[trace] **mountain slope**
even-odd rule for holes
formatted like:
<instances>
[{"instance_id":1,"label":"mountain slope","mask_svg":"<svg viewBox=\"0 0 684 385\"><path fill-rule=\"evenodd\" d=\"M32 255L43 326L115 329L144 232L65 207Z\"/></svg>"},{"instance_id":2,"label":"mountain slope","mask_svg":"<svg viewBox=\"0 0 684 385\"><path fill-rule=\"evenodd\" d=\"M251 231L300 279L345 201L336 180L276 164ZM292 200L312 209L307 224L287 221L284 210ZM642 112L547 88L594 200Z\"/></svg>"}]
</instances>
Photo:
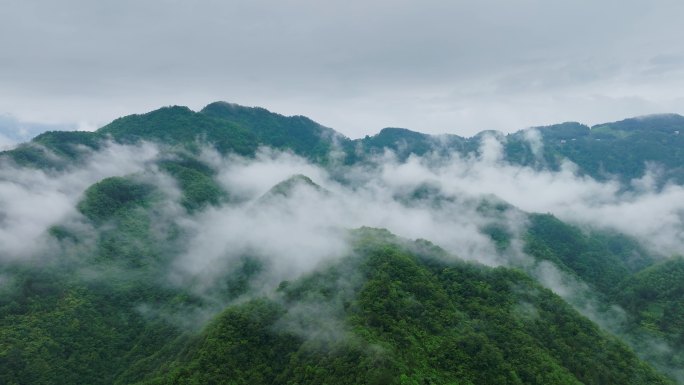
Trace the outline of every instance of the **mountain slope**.
<instances>
[{"instance_id":1,"label":"mountain slope","mask_svg":"<svg viewBox=\"0 0 684 385\"><path fill-rule=\"evenodd\" d=\"M588 234L579 228L567 224L548 214L533 214L529 216L530 222L526 239L526 250L529 255L541 260L548 260L571 271L587 283L592 285L601 292L608 295L613 293L621 282L655 262L654 257L644 250L635 240L620 234L594 231Z\"/></svg>"},{"instance_id":2,"label":"mountain slope","mask_svg":"<svg viewBox=\"0 0 684 385\"><path fill-rule=\"evenodd\" d=\"M39 135L31 142L4 153L20 164L57 167L75 159L87 148L96 149L107 136L125 144L141 140L154 141L195 151L203 144L209 144L223 154L230 153L252 156L259 146L288 150L319 163L326 164L331 161L331 153L343 151L346 164L354 164L388 149L397 153L400 159L406 159L410 154L421 155L431 152L445 154L454 153L466 156L476 154L485 136L491 134L498 136L503 140L505 160L514 164L557 170L564 158L579 165L579 171L601 181L617 176L624 184L643 175L649 164L662 167L659 179L661 184L669 180L682 184L684 177L684 117L674 114L648 116L601 124L591 127L572 122L549 126L532 128L540 133L538 144L526 133L529 129L506 135L498 133L482 133L470 138L448 135L433 136L398 128L385 128L376 135L352 140L303 116L283 116L258 107L247 107L225 102L214 102L197 112L181 106L166 107L141 115L132 115L117 119L94 133L82 132L64 133L52 132ZM67 159L59 160L46 153L45 149Z\"/></svg>"},{"instance_id":3,"label":"mountain slope","mask_svg":"<svg viewBox=\"0 0 684 385\"><path fill-rule=\"evenodd\" d=\"M391 127L374 136L352 141L304 117L287 117L259 109L218 102L198 112L176 106L118 119L96 132L47 132L3 155L3 188L32 184L22 179L30 175L55 182L88 166L94 154L117 146L140 150L143 142L153 142L155 155L128 171L102 175L83 185L79 202L41 233L36 254L17 261L0 252L0 382L9 384L42 383L126 384L185 383L303 383L333 381L345 383L668 383L627 346L572 309L570 305L535 281L545 282L534 269L546 262L585 288L602 310L622 305L625 327L615 332L662 372L677 378L682 361L680 259L659 261L633 239L618 233L576 227L547 214L526 214L495 197L448 192L439 185L459 176L449 172L444 179L413 184L418 168L410 155L426 155L422 160L476 162L486 137L494 135L501 142L503 159L497 165L525 165L517 171L557 169L565 158L577 162L579 175L622 179L623 189L654 160L662 166L659 184L678 176L682 146L676 133L684 117L648 117L592 127L569 123L508 135L488 131L472 138L428 135ZM390 219L381 225L406 230L435 219L437 233L457 215L459 230L490 243L477 250L481 258L521 269L493 268L462 262L426 241L406 242L382 230L362 229L347 237L345 231L365 210ZM318 184L296 171L278 184L261 185L260 171L269 178L277 162L287 162L295 153L298 161L340 180ZM319 253L347 252L293 280L280 282L277 269L302 268L312 256L309 244L320 247L332 233L337 237L334 249L314 249ZM290 227L307 235L292 249L264 236L242 243L251 233L293 237ZM398 177L398 187L374 181L403 163L410 172ZM326 210L307 204L305 215L316 226L302 227L297 211L309 201L323 204ZM376 158L389 149L397 155L387 169ZM0 216L0 226L10 226L15 218ZM263 145L290 153L258 152ZM345 216L348 209L351 221L336 221L329 216ZM449 235L472 247L460 233ZM410 214L392 218L393 211L405 210ZM75 191L53 182L54 188ZM386 212L373 211L376 203Z\"/></svg>"},{"instance_id":4,"label":"mountain slope","mask_svg":"<svg viewBox=\"0 0 684 385\"><path fill-rule=\"evenodd\" d=\"M259 143L278 149L288 149L299 155L319 161L326 159L335 142L344 142L349 140L332 129L323 126L304 116L283 116L258 107L246 107L224 102L215 102L208 105L201 110L201 114L232 123L248 129L256 138Z\"/></svg>"},{"instance_id":5,"label":"mountain slope","mask_svg":"<svg viewBox=\"0 0 684 385\"><path fill-rule=\"evenodd\" d=\"M657 115L628 119L618 122L599 124L581 132L570 132L565 128L554 131L564 134L564 137L545 138L546 156L550 158L551 154L564 157L579 165L581 170L600 180L616 175L624 182L634 178L641 177L646 170L646 163L650 162L664 167L663 180L672 179L678 183L684 183L684 137L680 133L684 134L684 117L672 114L670 115ZM544 133L545 129L539 129Z\"/></svg>"},{"instance_id":6,"label":"mountain slope","mask_svg":"<svg viewBox=\"0 0 684 385\"><path fill-rule=\"evenodd\" d=\"M494 269L463 263L445 263L440 258L442 251L424 243L403 246L387 232L365 229L357 233L356 256L298 281L281 285L282 300L257 300L228 308L191 344L175 363L163 368L159 376L143 382L147 384L223 382L226 378L235 383L309 383L330 382L342 384L496 383L501 384L625 384L668 383L633 355L628 348L600 331L561 300L520 273L502 268ZM350 279L347 274L350 269L358 275Z\"/></svg>"}]
</instances>

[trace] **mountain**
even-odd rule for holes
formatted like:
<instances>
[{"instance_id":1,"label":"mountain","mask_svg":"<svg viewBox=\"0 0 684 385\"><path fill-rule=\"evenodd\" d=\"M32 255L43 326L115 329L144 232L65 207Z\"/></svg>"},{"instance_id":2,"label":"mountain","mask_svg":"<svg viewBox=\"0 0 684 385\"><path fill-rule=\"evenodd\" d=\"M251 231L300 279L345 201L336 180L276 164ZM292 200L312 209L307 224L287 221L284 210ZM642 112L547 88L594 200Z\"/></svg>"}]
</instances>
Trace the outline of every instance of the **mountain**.
<instances>
[{"instance_id":1,"label":"mountain","mask_svg":"<svg viewBox=\"0 0 684 385\"><path fill-rule=\"evenodd\" d=\"M679 134L684 132L684 117L674 114L668 115L655 115L629 119L617 122L595 125L590 128L576 124L568 124L538 128L544 138L545 148L544 158L551 160L560 157L566 158L577 164L587 174L599 179L605 179L614 175L625 181L642 176L646 169L648 162L663 167L663 180L671 179L678 183L684 183L684 170L682 166L684 159L684 138Z\"/></svg>"},{"instance_id":2,"label":"mountain","mask_svg":"<svg viewBox=\"0 0 684 385\"><path fill-rule=\"evenodd\" d=\"M683 384L682 258L662 252L680 237L679 191L682 183L683 117L675 115L648 116L590 127L570 122L511 133L484 132L471 138L448 135L429 135L401 128L385 128L376 135L352 140L303 116L286 117L263 109L216 101L198 112L177 106L120 118L94 132L46 132L0 156L0 236L6 247L0 253L0 384L332 383L423 384L480 383L543 384ZM549 199L534 195L549 184L559 197L560 214L571 212L569 221L547 212L527 212L501 197ZM593 212L604 208L618 225L625 210L639 210L648 233L623 233ZM654 232L649 210L670 207ZM504 191L519 179L525 181L514 193ZM652 177L654 186L642 187Z\"/></svg>"},{"instance_id":3,"label":"mountain","mask_svg":"<svg viewBox=\"0 0 684 385\"><path fill-rule=\"evenodd\" d=\"M651 361L660 362L664 365L671 368L682 368L684 364L684 315L682 311L684 303L684 289L683 285L684 271L684 260L680 257L676 257L655 264L630 277L620 284L614 295L614 301L622 306L628 313L630 317L626 326L632 334L646 337L635 340L632 344L637 348L649 353ZM668 345L661 345L659 349L651 345L654 340L668 341ZM681 378L681 369L679 369L679 378Z\"/></svg>"},{"instance_id":4,"label":"mountain","mask_svg":"<svg viewBox=\"0 0 684 385\"><path fill-rule=\"evenodd\" d=\"M401 128L385 128L376 135L352 140L303 116L286 117L258 107L247 107L225 102L214 102L197 112L182 106L165 107L149 113L120 118L94 132L49 132L41 134L29 143L5 153L18 163L49 167L59 166L59 162L45 153L44 148L71 161L76 159L83 148L95 148L108 136L121 143L131 143L142 140L155 141L195 151L206 142L223 154L230 153L253 155L259 146L286 149L319 163L325 164L331 161L330 156L334 149L343 150L346 164L353 164L389 149L397 153L401 159L406 159L410 154L423 155L429 152L456 153L465 156L476 154L483 138L491 134L482 133L470 138L463 138L456 135L428 135ZM616 177L624 184L643 175L649 164L661 167L660 183L670 180L680 184L684 183L684 117L673 113L632 118L617 122L600 124L591 127L572 122L528 129L506 135L491 133L502 138L504 145L504 159L514 164L558 170L564 158L578 165L581 172L599 180L605 180ZM527 133L531 130L539 133L541 138L538 144Z\"/></svg>"},{"instance_id":5,"label":"mountain","mask_svg":"<svg viewBox=\"0 0 684 385\"><path fill-rule=\"evenodd\" d=\"M133 142L139 140L152 140L170 144L188 146L198 145L197 141L210 143L221 153L253 154L259 144L278 149L288 149L300 155L319 160L326 155L335 139L344 137L333 130L322 126L303 116L286 117L260 108L243 106L222 102L216 102L208 105L199 112L194 112L186 107L173 106L160 109L146 114L129 116L114 121L98 130L97 135L110 135L118 141Z\"/></svg>"},{"instance_id":6,"label":"mountain","mask_svg":"<svg viewBox=\"0 0 684 385\"><path fill-rule=\"evenodd\" d=\"M519 272L462 263L446 263L438 257L444 252L424 242L406 244L386 232L363 228L356 233L354 256L300 280L281 285L277 300L260 299L226 309L169 366L159 370L160 375L143 382L151 384L176 383L214 383L229 378L238 383L283 383L396 384L438 383L557 384L666 383L622 344L582 317L560 299ZM345 274L351 268L359 275L351 278Z\"/></svg>"},{"instance_id":7,"label":"mountain","mask_svg":"<svg viewBox=\"0 0 684 385\"><path fill-rule=\"evenodd\" d=\"M377 135L359 140L365 151L372 153L380 151L385 148L394 150L405 158L409 154L422 155L431 151L447 151L467 155L476 154L482 139L487 135L498 135L503 138L505 159L514 164L559 170L562 160L569 160L577 165L581 172L599 180L605 180L616 177L623 183L643 175L649 164L662 167L661 181L671 180L680 184L684 183L684 117L675 114L647 116L589 127L572 121L556 125L531 128L503 136L499 133L482 133L470 138L462 138L455 135L432 136L401 129L384 129ZM529 131L540 133L539 141L530 140Z\"/></svg>"},{"instance_id":8,"label":"mountain","mask_svg":"<svg viewBox=\"0 0 684 385\"><path fill-rule=\"evenodd\" d=\"M362 229L355 232L353 253L337 263L292 282L281 282L276 295L227 306L200 332L185 331L130 307L152 298L165 306L189 305L200 299L157 287L153 275L142 274L152 265L138 264L140 277L116 278L110 286L97 281L75 282L66 271L43 269L43 273L23 272L14 292L4 295L2 334L3 345L11 348L2 355L3 383L145 383L292 383L296 382L375 383L461 383L566 384L664 384L669 382L637 358L624 343L605 333L558 297L519 271L445 260L445 252L424 241L409 243L382 230ZM112 263L110 255L101 255L105 264Z\"/></svg>"},{"instance_id":9,"label":"mountain","mask_svg":"<svg viewBox=\"0 0 684 385\"><path fill-rule=\"evenodd\" d=\"M272 187L261 199L270 199L278 196L287 197L294 193L294 190L300 188L307 188L317 192L326 193L328 192L305 175L300 174L296 174L281 182Z\"/></svg>"},{"instance_id":10,"label":"mountain","mask_svg":"<svg viewBox=\"0 0 684 385\"><path fill-rule=\"evenodd\" d=\"M70 160L78 159L84 148L96 149L99 143L109 138L121 143L135 143L143 140L157 142L195 152L203 145L208 143L222 154L233 153L244 155L253 155L259 146L267 146L278 149L289 149L302 156L321 161L336 140L346 140L343 136L302 116L287 117L259 108L246 107L223 102L216 102L207 106L199 112L195 112L186 107L177 106L165 107L145 114L128 116L117 119L94 132L66 132L52 131L41 134L28 143L5 153L18 163L42 167L57 167L61 165L61 160L52 158L45 150Z\"/></svg>"}]
</instances>

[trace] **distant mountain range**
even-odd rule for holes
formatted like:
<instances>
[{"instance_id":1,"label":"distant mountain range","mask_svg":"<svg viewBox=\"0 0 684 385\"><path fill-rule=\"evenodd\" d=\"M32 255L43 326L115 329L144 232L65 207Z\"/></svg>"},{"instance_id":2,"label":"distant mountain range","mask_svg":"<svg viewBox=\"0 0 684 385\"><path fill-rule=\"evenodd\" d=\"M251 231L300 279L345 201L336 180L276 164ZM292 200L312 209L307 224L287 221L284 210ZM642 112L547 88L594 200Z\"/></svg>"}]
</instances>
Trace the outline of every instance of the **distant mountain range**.
<instances>
[{"instance_id":1,"label":"distant mountain range","mask_svg":"<svg viewBox=\"0 0 684 385\"><path fill-rule=\"evenodd\" d=\"M94 132L51 131L0 155L0 239L13 243L0 252L0 384L657 384L684 383L684 258L661 253L643 240L603 226L564 222L550 213L528 213L491 193L477 193L458 185L471 182L447 165L463 164L480 173L507 165L532 173L555 176L569 166L573 178L616 185L614 196L637 200L647 177L650 195L684 185L684 117L675 114L638 117L591 127L571 122L508 133L484 132L469 138L452 135L428 135L401 128L385 128L375 135L354 140L302 116L284 116L261 109L217 101L196 112L178 105L120 118ZM439 170L424 180L417 176L425 170Z\"/></svg>"},{"instance_id":2,"label":"distant mountain range","mask_svg":"<svg viewBox=\"0 0 684 385\"><path fill-rule=\"evenodd\" d=\"M247 107L225 102L214 102L197 113L183 106L166 107L141 115L132 115L120 118L94 132L45 132L16 150L8 152L17 162L34 164L49 163L40 153L40 146L71 158L77 155L73 146L80 145L96 149L98 140L108 137L123 143L131 143L141 140L160 141L167 144L180 145L190 149L200 143L209 143L222 153L253 154L259 146L290 150L299 155L323 164L329 161L332 148L344 151L344 163L351 164L388 149L404 159L412 154L421 155L435 151L468 155L477 151L484 136L493 135L504 139L505 160L520 165L558 169L562 160L567 159L578 165L581 172L600 180L615 178L626 181L642 175L648 162L664 166L662 180L672 180L678 183L684 183L684 117L676 114L649 115L590 127L576 122L569 122L548 126L530 128L506 135L493 131L486 131L469 138L452 135L429 135L401 128L384 128L376 135L358 139L350 139L303 116L286 117L258 107ZM535 151L534 142L530 138L540 141L539 152ZM539 133L539 137L529 135L530 130Z\"/></svg>"}]
</instances>

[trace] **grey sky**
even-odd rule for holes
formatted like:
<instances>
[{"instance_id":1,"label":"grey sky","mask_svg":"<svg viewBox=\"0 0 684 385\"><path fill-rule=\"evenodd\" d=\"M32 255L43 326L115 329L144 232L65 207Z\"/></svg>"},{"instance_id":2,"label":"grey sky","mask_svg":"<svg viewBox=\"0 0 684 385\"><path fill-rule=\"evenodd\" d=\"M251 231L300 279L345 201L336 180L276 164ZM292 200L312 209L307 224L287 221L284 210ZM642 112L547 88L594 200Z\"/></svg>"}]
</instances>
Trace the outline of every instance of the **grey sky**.
<instances>
[{"instance_id":1,"label":"grey sky","mask_svg":"<svg viewBox=\"0 0 684 385\"><path fill-rule=\"evenodd\" d=\"M684 2L677 0L495 0L465 1L349 0L345 1L281 0L222 1L136 0L101 1L81 0L0 0L0 112L22 121L97 127L121 115L144 112L165 105L178 104L197 109L215 100L262 106L284 114L303 114L354 138L373 133L386 126L400 126L426 132L471 135L486 128L511 131L530 126L573 120L590 124L650 113L667 112L684 113Z\"/></svg>"}]
</instances>

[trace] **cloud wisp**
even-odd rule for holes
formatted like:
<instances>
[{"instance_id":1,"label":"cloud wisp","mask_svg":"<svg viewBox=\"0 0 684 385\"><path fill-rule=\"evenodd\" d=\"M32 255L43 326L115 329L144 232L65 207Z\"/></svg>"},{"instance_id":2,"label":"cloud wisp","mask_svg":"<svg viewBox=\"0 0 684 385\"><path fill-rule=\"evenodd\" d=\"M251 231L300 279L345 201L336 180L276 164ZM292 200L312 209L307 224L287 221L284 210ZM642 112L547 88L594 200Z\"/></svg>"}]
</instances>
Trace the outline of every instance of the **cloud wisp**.
<instances>
[{"instance_id":1,"label":"cloud wisp","mask_svg":"<svg viewBox=\"0 0 684 385\"><path fill-rule=\"evenodd\" d=\"M216 265L227 264L245 254L256 255L268 259L276 278L271 286L311 270L324 261L337 258L348 253L345 231L363 226L385 228L402 237L428 239L461 258L491 265L509 264L512 257L519 263L521 250L512 255L503 255L483 229L494 223L504 225L513 236L524 234L526 224L524 212L552 213L562 219L582 226L616 230L635 237L655 252L666 255L684 252L681 241L684 236L684 188L672 184L660 190L647 183L650 171L634 184L642 182L640 189L626 193L617 181L600 182L577 174L574 164L565 163L559 171L547 171L512 165L502 161L501 144L496 137L485 138L478 155L469 157L428 155L423 157L412 156L402 163L390 151L373 159L372 165L356 166L344 170L347 182L340 183L326 170L291 154L262 149L254 159L235 157L222 158L208 151L204 159L219 171L218 178L224 188L239 199L240 203L211 208L187 220L186 229L191 236L186 249L177 261L178 271L194 274L217 274ZM324 193L306 184L298 184L287 194L266 200L261 198L273 186L295 174L305 174L328 192ZM484 201L507 202L520 209L494 214L481 210Z\"/></svg>"},{"instance_id":2,"label":"cloud wisp","mask_svg":"<svg viewBox=\"0 0 684 385\"><path fill-rule=\"evenodd\" d=\"M152 262L154 284L192 294L194 302L172 305L143 302L132 304L142 316L163 319L183 328L195 329L229 304L256 297L278 297L276 290L283 281L292 281L354 254L349 230L365 226L385 229L405 239L427 239L446 250L449 258L458 258L488 265L521 267L546 287L554 291L603 328L617 334L624 334L627 314L618 307L605 304L594 288L549 261L536 261L524 252L528 212L550 213L584 228L614 229L632 236L663 257L684 252L684 187L672 184L663 186L656 184L658 168L652 165L627 191L616 179L603 182L578 174L576 166L566 161L556 172L509 164L503 159L503 136L487 136L477 153L467 156L437 153L403 159L388 150L359 165L345 166L340 162L321 167L291 153L261 148L254 157L222 156L207 147L198 158L215 171L214 179L230 196L219 204L190 212L181 207L182 190L158 163L173 157L156 145L145 143L135 146L110 143L87 155L81 164L57 172L17 166L6 160L0 167L0 264L41 261L46 255L97 253L97 240L113 228L90 223L76 209L87 187L110 176L134 176L163 192L149 214L151 242L167 243L156 248L165 254L160 265ZM348 334L339 318L341 302L324 303L313 297L292 304L289 313L276 325L303 337L335 340ZM101 284L139 276L122 262L98 266L76 266L85 279ZM50 227L65 223L93 240L82 248L57 240L49 234ZM254 272L243 276L246 288L236 296L226 296L226 278L242 272L248 259L256 262ZM648 336L629 334L633 346L660 346L663 353L670 351L667 343ZM493 226L504 229L511 237L508 247L500 248L487 231ZM353 295L358 279L351 271L336 283L348 297ZM14 285L10 270L0 270L0 289ZM539 145L538 136L531 132L526 140ZM319 316L315 323L309 324L312 312ZM134 236L132 242L146 242Z\"/></svg>"},{"instance_id":3,"label":"cloud wisp","mask_svg":"<svg viewBox=\"0 0 684 385\"><path fill-rule=\"evenodd\" d=\"M171 210L165 220L178 223L185 233L185 246L176 261L176 273L189 275L216 274L218 266L229 266L232 261L244 255L256 255L267 259L280 279L290 279L314 268L321 262L344 255L349 251L345 235L348 230L364 226L385 228L404 238L430 240L457 256L491 265L507 264L508 255L503 255L483 229L494 223L503 224L511 234L523 234L526 223L523 212L552 213L561 219L585 226L614 229L635 237L656 252L667 255L684 253L684 188L675 184L657 189L651 181L658 168L650 167L643 177L633 181L634 189L626 192L617 181L600 182L577 174L575 165L566 161L558 171L537 170L503 162L501 137L489 136L483 140L479 153L469 156L428 154L422 157L411 156L403 162L390 151L379 155L364 165L320 167L290 153L261 149L253 159L230 155L225 158L208 149L200 158L217 171L216 179L233 199L229 202L190 215ZM144 172L156 184L170 179L150 177L161 172L153 165L160 151L152 145L129 146L110 144L91 154L83 167L54 172L23 168L7 163L0 169L0 239L4 243L3 260L29 256L50 227L77 215L76 205L86 187L106 177ZM325 193L306 184L296 184L287 194L261 199L272 187L296 174L306 175L323 188ZM504 214L481 211L482 202L501 200L523 211L509 210ZM538 139L532 132L527 139L534 144ZM334 176L345 174L345 183ZM161 189L170 190L168 183Z\"/></svg>"},{"instance_id":4,"label":"cloud wisp","mask_svg":"<svg viewBox=\"0 0 684 385\"><path fill-rule=\"evenodd\" d=\"M470 156L431 154L403 159L388 151L360 165L321 167L291 153L262 148L253 158L220 155L206 148L199 158L216 171L215 178L230 197L220 204L189 213L180 206L181 190L157 163L169 156L152 143L134 146L109 143L86 157L81 165L59 171L47 171L21 167L5 162L0 169L0 241L4 245L0 260L4 264L28 261L59 252L82 252L49 236L50 226L66 223L81 230L83 236L99 237L98 231L110 231L90 224L75 208L88 186L110 176L136 175L165 193L150 217L154 242L164 242L170 231L178 234L170 244L161 248L170 262L153 274L161 286L178 288L202 299L199 304L164 310L150 303L135 304L144 316L161 317L184 327L198 326L228 304L257 296L272 296L281 282L294 279L336 262L353 253L349 230L365 226L385 229L406 239L426 239L445 249L450 256L489 265L523 267L543 285L551 289L603 327L620 334L625 314L617 307L605 307L591 287L551 263L537 262L523 252L528 212L551 213L562 219L586 228L614 229L635 237L652 250L665 256L684 253L684 187L676 185L656 186L657 167L648 167L644 176L631 182L634 188L627 191L616 181L601 182L578 174L575 166L567 161L558 171L541 170L509 164L503 160L501 136L484 137L480 151ZM320 306L321 314L332 314L320 326L319 335L329 338L346 333L333 316L339 309L309 300L280 325L301 334L301 316ZM258 262L258 272L246 277L246 291L238 297L225 297L226 277L244 268L246 257ZM121 265L79 269L97 282L128 275ZM486 231L492 226L503 228L512 237L508 247L501 249ZM2 273L0 282L11 282L12 276ZM293 175L307 175L316 185L310 183ZM534 143L538 138L532 133L526 139ZM88 253L96 250L94 243L89 244ZM339 283L352 288L352 281Z\"/></svg>"},{"instance_id":5,"label":"cloud wisp","mask_svg":"<svg viewBox=\"0 0 684 385\"><path fill-rule=\"evenodd\" d=\"M143 144L139 146L126 146L110 143L101 150L90 154L82 167L78 166L61 171L45 170L20 167L5 158L0 165L0 242L4 246L0 256L0 261L13 260L30 257L45 250L50 244L47 232L50 227L79 217L76 206L84 191L91 185L106 177L130 174L143 171L146 164L156 157L158 153L156 146L149 144Z\"/></svg>"},{"instance_id":6,"label":"cloud wisp","mask_svg":"<svg viewBox=\"0 0 684 385\"><path fill-rule=\"evenodd\" d=\"M587 227L614 229L635 237L652 250L663 255L684 254L684 187L672 184L658 189L652 181L658 168L650 167L642 178L632 181L635 188L626 192L617 181L600 182L585 176L579 176L574 165L567 161L558 171L540 170L510 164L502 160L502 137L489 136L483 139L479 153L469 156L428 154L422 157L411 156L403 162L391 152L386 152L361 165L320 167L290 153L261 149L252 159L231 155L223 157L207 149L199 158L216 170L216 180L229 194L231 201L190 214L178 208L179 193L170 183L171 179L156 166L161 151L151 143L134 146L109 144L88 156L82 166L59 171L48 171L19 167L6 162L0 170L0 240L3 244L2 260L7 261L31 257L51 247L48 228L57 224L82 220L76 206L84 191L92 184L106 177L139 174L167 192L167 209L159 211L156 223L173 223L182 233L170 275L172 283L193 285L198 292L211 291L213 283L247 256L261 260L266 268L261 279L252 284L261 294L271 291L283 280L290 280L350 253L347 231L364 226L384 228L403 238L430 240L455 256L489 265L518 265L526 260L521 245L526 226L525 212L551 213L564 220ZM513 236L512 247L500 251L485 230L492 224L505 227ZM322 188L316 188L306 183L294 183L285 194L268 194L272 187L296 174L305 175ZM482 210L485 202L507 202L518 209L500 211ZM534 143L537 138L532 133L527 139ZM334 176L345 174L344 183Z\"/></svg>"}]
</instances>

